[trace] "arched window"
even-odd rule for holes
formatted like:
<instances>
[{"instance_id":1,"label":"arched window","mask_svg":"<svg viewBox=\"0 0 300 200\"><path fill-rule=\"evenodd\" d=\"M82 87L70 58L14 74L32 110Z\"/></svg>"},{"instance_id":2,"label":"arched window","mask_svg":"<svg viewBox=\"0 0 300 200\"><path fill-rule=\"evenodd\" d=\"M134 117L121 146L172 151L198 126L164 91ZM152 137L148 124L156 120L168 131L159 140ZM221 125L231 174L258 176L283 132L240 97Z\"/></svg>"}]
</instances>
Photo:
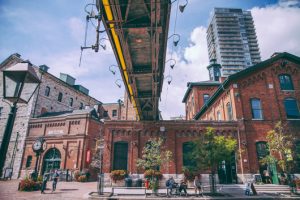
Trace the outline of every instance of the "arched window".
<instances>
[{"instance_id":1,"label":"arched window","mask_svg":"<svg viewBox=\"0 0 300 200\"><path fill-rule=\"evenodd\" d=\"M49 96L50 94L50 87L48 86L46 86L45 92L45 96Z\"/></svg>"},{"instance_id":2,"label":"arched window","mask_svg":"<svg viewBox=\"0 0 300 200\"><path fill-rule=\"evenodd\" d=\"M226 105L227 112L228 120L233 120L232 109L231 105L232 104L228 103Z\"/></svg>"},{"instance_id":3,"label":"arched window","mask_svg":"<svg viewBox=\"0 0 300 200\"><path fill-rule=\"evenodd\" d=\"M69 103L69 104L72 108L73 104L73 98L70 98Z\"/></svg>"},{"instance_id":4,"label":"arched window","mask_svg":"<svg viewBox=\"0 0 300 200\"><path fill-rule=\"evenodd\" d=\"M203 94L203 98L204 104L207 102L210 97L208 94Z\"/></svg>"},{"instance_id":5,"label":"arched window","mask_svg":"<svg viewBox=\"0 0 300 200\"><path fill-rule=\"evenodd\" d=\"M113 170L127 170L128 160L128 143L126 142L115 142L114 145L114 151L113 166Z\"/></svg>"},{"instance_id":6,"label":"arched window","mask_svg":"<svg viewBox=\"0 0 300 200\"><path fill-rule=\"evenodd\" d=\"M252 119L263 119L261 104L261 103L260 99L251 99L250 101L251 105L252 117Z\"/></svg>"},{"instance_id":7,"label":"arched window","mask_svg":"<svg viewBox=\"0 0 300 200\"><path fill-rule=\"evenodd\" d=\"M292 98L287 98L284 100L284 104L287 118L290 119L299 119L300 117L299 110L296 99Z\"/></svg>"},{"instance_id":8,"label":"arched window","mask_svg":"<svg viewBox=\"0 0 300 200\"><path fill-rule=\"evenodd\" d=\"M290 75L286 74L281 74L280 76L279 74L279 78L280 86L281 90L294 90L293 83Z\"/></svg>"},{"instance_id":9,"label":"arched window","mask_svg":"<svg viewBox=\"0 0 300 200\"><path fill-rule=\"evenodd\" d=\"M184 143L183 143L182 147L183 163L183 167L187 167L187 168L191 167L195 167L196 165L196 164L195 160L191 159L191 155L189 154L193 151L194 145L193 147L193 142L186 142Z\"/></svg>"},{"instance_id":10,"label":"arched window","mask_svg":"<svg viewBox=\"0 0 300 200\"><path fill-rule=\"evenodd\" d=\"M63 95L60 91L58 95L58 101L61 102L62 100Z\"/></svg>"},{"instance_id":11,"label":"arched window","mask_svg":"<svg viewBox=\"0 0 300 200\"><path fill-rule=\"evenodd\" d=\"M30 155L28 156L27 157L26 164L26 168L29 168L31 166L32 160L32 156Z\"/></svg>"},{"instance_id":12,"label":"arched window","mask_svg":"<svg viewBox=\"0 0 300 200\"><path fill-rule=\"evenodd\" d=\"M217 120L220 121L221 119L221 112L219 111L217 111Z\"/></svg>"}]
</instances>

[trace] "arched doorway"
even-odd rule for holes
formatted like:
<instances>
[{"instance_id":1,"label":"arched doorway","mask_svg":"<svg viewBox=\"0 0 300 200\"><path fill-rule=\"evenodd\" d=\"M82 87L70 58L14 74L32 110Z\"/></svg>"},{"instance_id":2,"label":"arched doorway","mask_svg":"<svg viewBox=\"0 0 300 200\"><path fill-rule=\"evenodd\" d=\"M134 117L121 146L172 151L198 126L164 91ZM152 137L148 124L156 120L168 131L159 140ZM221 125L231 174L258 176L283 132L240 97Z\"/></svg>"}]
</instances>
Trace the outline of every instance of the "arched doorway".
<instances>
[{"instance_id":1,"label":"arched doorway","mask_svg":"<svg viewBox=\"0 0 300 200\"><path fill-rule=\"evenodd\" d=\"M55 170L60 168L61 158L61 154L59 150L55 148L51 148L45 153L43 161L43 174L52 170Z\"/></svg>"}]
</instances>

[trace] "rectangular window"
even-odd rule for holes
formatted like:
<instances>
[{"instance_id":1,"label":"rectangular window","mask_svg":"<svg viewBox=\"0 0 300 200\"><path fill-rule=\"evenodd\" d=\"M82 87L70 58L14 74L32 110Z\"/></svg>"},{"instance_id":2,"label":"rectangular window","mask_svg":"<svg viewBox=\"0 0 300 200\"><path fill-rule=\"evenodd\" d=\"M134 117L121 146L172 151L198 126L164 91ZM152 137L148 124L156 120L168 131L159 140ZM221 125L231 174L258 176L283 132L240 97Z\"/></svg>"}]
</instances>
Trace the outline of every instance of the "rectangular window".
<instances>
[{"instance_id":1,"label":"rectangular window","mask_svg":"<svg viewBox=\"0 0 300 200\"><path fill-rule=\"evenodd\" d=\"M3 109L3 107L0 107L0 117L1 117Z\"/></svg>"},{"instance_id":2,"label":"rectangular window","mask_svg":"<svg viewBox=\"0 0 300 200\"><path fill-rule=\"evenodd\" d=\"M84 106L82 102L80 102L80 106L79 109L82 110Z\"/></svg>"},{"instance_id":3,"label":"rectangular window","mask_svg":"<svg viewBox=\"0 0 300 200\"><path fill-rule=\"evenodd\" d=\"M251 99L251 105L252 115L252 119L263 119L262 112L261 103L260 99Z\"/></svg>"},{"instance_id":4,"label":"rectangular window","mask_svg":"<svg viewBox=\"0 0 300 200\"><path fill-rule=\"evenodd\" d=\"M284 100L284 104L287 118L290 119L300 119L300 115L296 99L290 98L288 98Z\"/></svg>"},{"instance_id":5,"label":"rectangular window","mask_svg":"<svg viewBox=\"0 0 300 200\"><path fill-rule=\"evenodd\" d=\"M31 156L27 156L26 167L27 168L29 168L31 166L32 160L32 156L30 155Z\"/></svg>"},{"instance_id":6,"label":"rectangular window","mask_svg":"<svg viewBox=\"0 0 300 200\"><path fill-rule=\"evenodd\" d=\"M103 116L104 117L108 117L108 111L104 111Z\"/></svg>"},{"instance_id":7,"label":"rectangular window","mask_svg":"<svg viewBox=\"0 0 300 200\"><path fill-rule=\"evenodd\" d=\"M117 115L117 110L112 110L112 117L116 117Z\"/></svg>"}]
</instances>

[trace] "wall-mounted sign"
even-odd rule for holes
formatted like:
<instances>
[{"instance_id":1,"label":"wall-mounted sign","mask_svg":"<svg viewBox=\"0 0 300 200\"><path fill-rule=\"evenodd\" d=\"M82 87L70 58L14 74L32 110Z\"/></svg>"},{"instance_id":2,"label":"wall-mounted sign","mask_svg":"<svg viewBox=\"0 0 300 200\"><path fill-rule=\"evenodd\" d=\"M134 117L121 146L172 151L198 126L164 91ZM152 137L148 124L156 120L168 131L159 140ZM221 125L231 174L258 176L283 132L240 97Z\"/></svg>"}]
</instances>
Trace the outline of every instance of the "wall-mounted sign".
<instances>
[{"instance_id":1,"label":"wall-mounted sign","mask_svg":"<svg viewBox=\"0 0 300 200\"><path fill-rule=\"evenodd\" d=\"M49 130L47 134L50 135L60 135L64 134L64 131L62 130Z\"/></svg>"},{"instance_id":2,"label":"wall-mounted sign","mask_svg":"<svg viewBox=\"0 0 300 200\"><path fill-rule=\"evenodd\" d=\"M90 150L87 150L86 157L86 162L89 163L90 161L90 157L91 155Z\"/></svg>"}]
</instances>

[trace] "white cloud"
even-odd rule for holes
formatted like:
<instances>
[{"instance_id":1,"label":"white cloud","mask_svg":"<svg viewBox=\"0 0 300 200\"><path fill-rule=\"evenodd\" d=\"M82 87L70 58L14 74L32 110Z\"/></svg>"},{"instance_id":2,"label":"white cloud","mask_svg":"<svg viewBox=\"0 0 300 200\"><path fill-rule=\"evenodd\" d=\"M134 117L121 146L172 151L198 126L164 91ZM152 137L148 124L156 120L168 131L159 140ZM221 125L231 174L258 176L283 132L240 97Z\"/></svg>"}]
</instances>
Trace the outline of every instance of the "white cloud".
<instances>
[{"instance_id":1,"label":"white cloud","mask_svg":"<svg viewBox=\"0 0 300 200\"><path fill-rule=\"evenodd\" d=\"M76 41L81 42L83 41L84 37L84 33L85 27L81 19L82 18L72 17L71 18L67 20L67 26L69 27L71 34L71 35Z\"/></svg>"},{"instance_id":2,"label":"white cloud","mask_svg":"<svg viewBox=\"0 0 300 200\"><path fill-rule=\"evenodd\" d=\"M208 73L206 68L208 64L208 58L206 38L206 27L196 27L192 32L190 36L189 46L184 49L183 52L177 51L173 53L173 58L178 61L173 70L169 70L169 65L167 62L165 72L165 77L167 76L169 71L172 78L172 82L169 86L166 80L164 83L163 90L161 95L160 110L162 111L163 119L167 119L174 116L185 115L184 106L182 102L183 97L187 88L187 82L203 81L208 79ZM169 57L171 56L169 51Z\"/></svg>"},{"instance_id":3,"label":"white cloud","mask_svg":"<svg viewBox=\"0 0 300 200\"><path fill-rule=\"evenodd\" d=\"M300 56L300 50L299 46L300 42L299 34L300 32L300 8L296 6L299 1L280 1L280 3L276 5L264 8L255 7L251 9L256 29L262 60L268 59L274 52L288 52ZM164 83L163 91L161 97L160 107L164 119L168 119L173 116L185 115L184 104L181 102L187 88L186 86L187 82L201 81L208 80L208 72L206 68L208 64L208 56L206 40L206 27L196 27L192 32L189 39L189 46L183 49L182 53L178 51L175 55L177 62L175 69L170 71L173 78L171 85ZM168 69L166 65L165 75L167 75Z\"/></svg>"},{"instance_id":4,"label":"white cloud","mask_svg":"<svg viewBox=\"0 0 300 200\"><path fill-rule=\"evenodd\" d=\"M260 8L256 7L251 10L255 25L256 29L257 36L262 58L263 61L268 58L275 52L288 52L300 56L300 47L299 49L300 39L299 35L300 33L300 7L291 7L283 6L281 3L280 5L270 6L272 7Z\"/></svg>"}]
</instances>

